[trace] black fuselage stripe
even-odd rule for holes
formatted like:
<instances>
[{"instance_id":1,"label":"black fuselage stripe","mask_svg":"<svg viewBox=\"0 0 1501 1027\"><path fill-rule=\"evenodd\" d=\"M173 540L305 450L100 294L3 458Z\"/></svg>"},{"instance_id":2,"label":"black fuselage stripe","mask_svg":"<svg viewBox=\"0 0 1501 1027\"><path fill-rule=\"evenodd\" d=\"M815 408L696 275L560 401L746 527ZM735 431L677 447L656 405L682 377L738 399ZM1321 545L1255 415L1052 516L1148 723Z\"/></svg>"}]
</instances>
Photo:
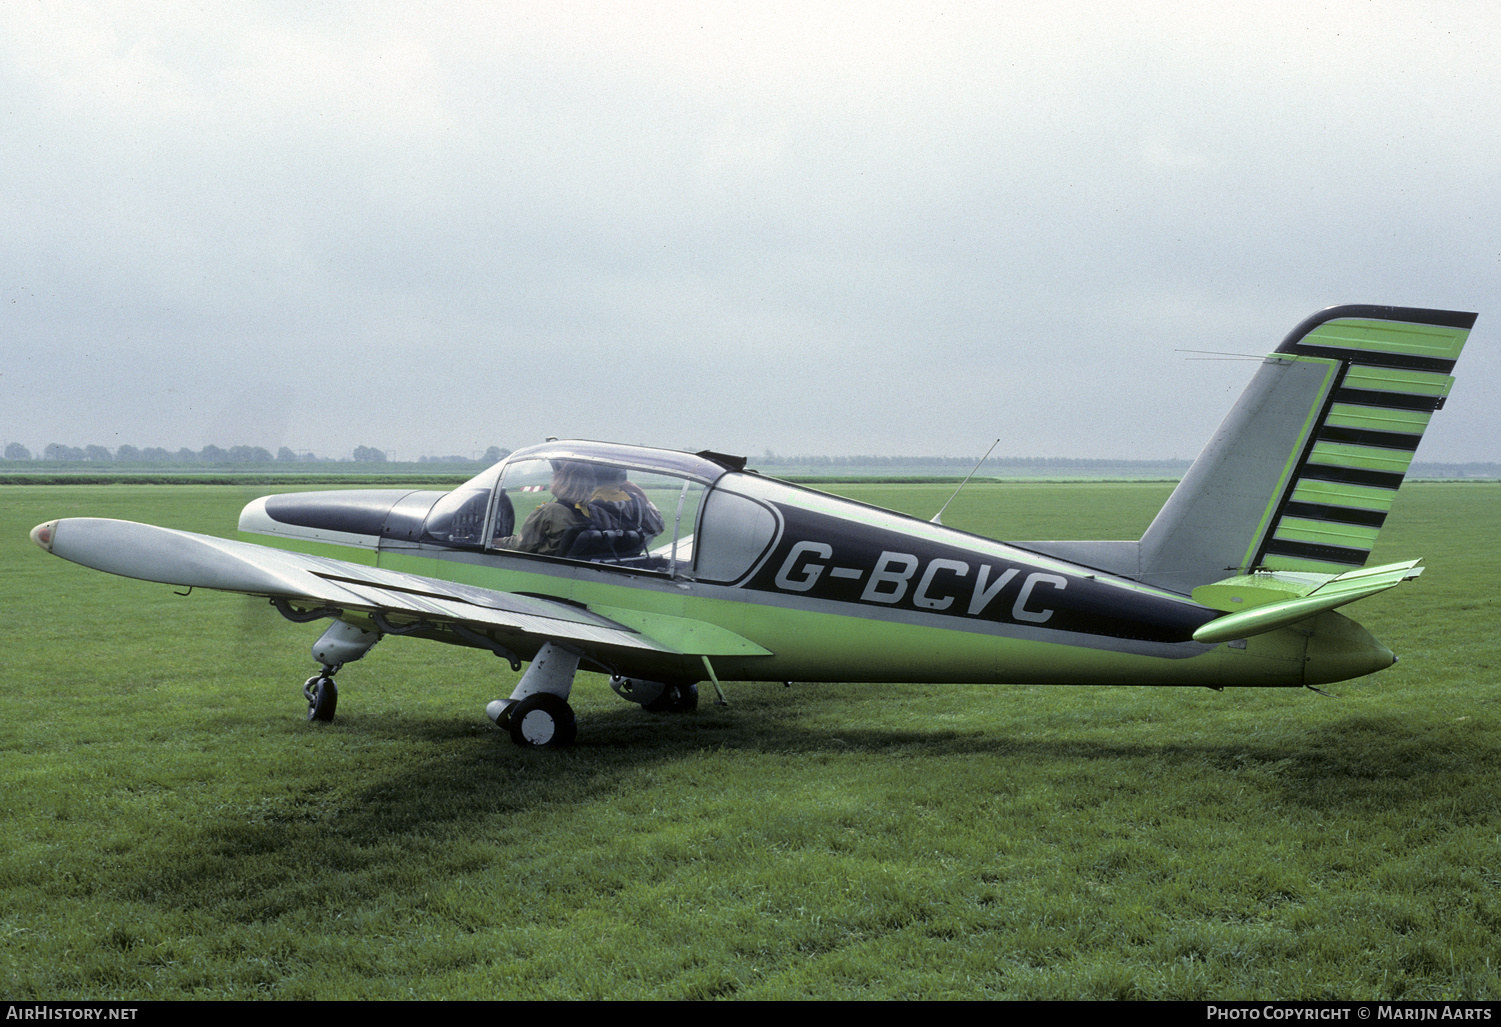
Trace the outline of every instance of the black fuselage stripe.
<instances>
[{"instance_id":1,"label":"black fuselage stripe","mask_svg":"<svg viewBox=\"0 0 1501 1027\"><path fill-rule=\"evenodd\" d=\"M1356 566L1363 566L1369 554L1369 550L1361 550L1352 548L1279 539L1273 539L1264 547L1265 555L1276 555Z\"/></svg>"},{"instance_id":2,"label":"black fuselage stripe","mask_svg":"<svg viewBox=\"0 0 1501 1027\"><path fill-rule=\"evenodd\" d=\"M1377 528L1383 525L1387 514L1381 511L1367 510L1303 502L1288 502L1282 511L1284 516Z\"/></svg>"},{"instance_id":3,"label":"black fuselage stripe","mask_svg":"<svg viewBox=\"0 0 1501 1027\"><path fill-rule=\"evenodd\" d=\"M1444 374L1451 373L1456 362L1452 359L1439 358L1364 350L1297 344L1292 351L1297 355L1336 359L1360 365L1396 369L1425 371Z\"/></svg>"},{"instance_id":4,"label":"black fuselage stripe","mask_svg":"<svg viewBox=\"0 0 1501 1027\"><path fill-rule=\"evenodd\" d=\"M1422 438L1421 434L1411 434L1332 426L1324 425L1317 434L1320 441L1349 444L1411 452L1416 450Z\"/></svg>"},{"instance_id":5,"label":"black fuselage stripe","mask_svg":"<svg viewBox=\"0 0 1501 1027\"><path fill-rule=\"evenodd\" d=\"M1299 471L1299 478L1389 489L1394 490L1399 489L1405 474L1312 463L1306 463Z\"/></svg>"},{"instance_id":6,"label":"black fuselage stripe","mask_svg":"<svg viewBox=\"0 0 1501 1027\"><path fill-rule=\"evenodd\" d=\"M1433 411L1441 407L1442 397L1437 396L1348 388L1340 388L1335 393L1334 398L1335 402L1379 408L1419 411Z\"/></svg>"}]
</instances>

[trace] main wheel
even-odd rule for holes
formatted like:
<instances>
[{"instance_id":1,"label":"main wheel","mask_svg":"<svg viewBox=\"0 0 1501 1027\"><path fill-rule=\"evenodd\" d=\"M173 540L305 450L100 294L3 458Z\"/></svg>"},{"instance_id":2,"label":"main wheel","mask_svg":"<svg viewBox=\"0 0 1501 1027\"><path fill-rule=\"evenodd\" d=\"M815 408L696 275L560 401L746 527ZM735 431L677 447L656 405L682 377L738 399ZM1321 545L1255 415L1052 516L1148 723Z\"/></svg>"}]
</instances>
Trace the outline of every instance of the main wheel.
<instances>
[{"instance_id":1,"label":"main wheel","mask_svg":"<svg viewBox=\"0 0 1501 1027\"><path fill-rule=\"evenodd\" d=\"M304 693L309 703L307 717L308 721L329 722L334 719L338 694L334 679L326 675L316 675L305 683Z\"/></svg>"},{"instance_id":2,"label":"main wheel","mask_svg":"<svg viewBox=\"0 0 1501 1027\"><path fill-rule=\"evenodd\" d=\"M698 689L696 684L667 684L660 697L642 708L652 712L687 713L695 711L698 706Z\"/></svg>"},{"instance_id":3,"label":"main wheel","mask_svg":"<svg viewBox=\"0 0 1501 1027\"><path fill-rule=\"evenodd\" d=\"M577 724L574 712L566 701L552 693L538 692L521 699L510 712L509 729L514 744L530 748L559 748L569 746L576 738Z\"/></svg>"}]
</instances>

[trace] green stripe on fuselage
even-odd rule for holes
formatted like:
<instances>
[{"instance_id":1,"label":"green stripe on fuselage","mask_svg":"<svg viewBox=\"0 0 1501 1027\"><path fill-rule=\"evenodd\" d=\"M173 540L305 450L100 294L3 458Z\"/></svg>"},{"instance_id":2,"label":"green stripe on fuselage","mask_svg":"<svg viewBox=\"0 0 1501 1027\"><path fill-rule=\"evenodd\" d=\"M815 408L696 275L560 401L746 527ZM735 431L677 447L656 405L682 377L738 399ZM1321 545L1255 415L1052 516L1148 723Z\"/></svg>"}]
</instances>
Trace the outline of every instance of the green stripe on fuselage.
<instances>
[{"instance_id":1,"label":"green stripe on fuselage","mask_svg":"<svg viewBox=\"0 0 1501 1027\"><path fill-rule=\"evenodd\" d=\"M1347 507L1384 512L1389 511L1396 494L1395 490L1313 479L1303 479L1298 484L1290 497L1292 501Z\"/></svg>"},{"instance_id":2,"label":"green stripe on fuselage","mask_svg":"<svg viewBox=\"0 0 1501 1027\"><path fill-rule=\"evenodd\" d=\"M1420 435L1424 432L1432 416L1432 411L1416 411L1373 407L1335 402L1325 423L1331 426Z\"/></svg>"},{"instance_id":3,"label":"green stripe on fuselage","mask_svg":"<svg viewBox=\"0 0 1501 1027\"><path fill-rule=\"evenodd\" d=\"M1345 573L1351 569L1349 564L1326 561L1303 557L1290 557L1269 553L1263 558L1262 565L1266 570L1300 571L1334 574Z\"/></svg>"},{"instance_id":4,"label":"green stripe on fuselage","mask_svg":"<svg viewBox=\"0 0 1501 1027\"><path fill-rule=\"evenodd\" d=\"M1292 517L1284 517L1279 523L1275 538L1338 546L1368 551L1373 547L1379 528Z\"/></svg>"},{"instance_id":5,"label":"green stripe on fuselage","mask_svg":"<svg viewBox=\"0 0 1501 1027\"><path fill-rule=\"evenodd\" d=\"M1447 394L1454 381L1451 376L1430 372L1352 365L1347 372L1341 384L1346 389L1430 396L1442 396Z\"/></svg>"},{"instance_id":6,"label":"green stripe on fuselage","mask_svg":"<svg viewBox=\"0 0 1501 1027\"><path fill-rule=\"evenodd\" d=\"M1400 322L1374 321L1359 319L1339 319L1321 325L1301 340L1303 344L1409 355L1452 360L1458 357L1470 330L1445 326Z\"/></svg>"},{"instance_id":7,"label":"green stripe on fuselage","mask_svg":"<svg viewBox=\"0 0 1501 1027\"><path fill-rule=\"evenodd\" d=\"M743 589L638 576L570 564L561 575L406 552L382 552L381 566L496 590L550 596L581 603L669 645L691 650L696 635L719 647L710 657L721 679L752 680L1016 683L1301 685L1303 635L1268 633L1246 650L1182 643L1171 658L1114 650L1110 646L1135 644L1097 636L1079 637L1079 644L1007 636L1024 629L966 618L908 615L897 617L862 604L792 603L787 597L758 601L758 593ZM644 653L642 667L669 666L683 674L687 664ZM731 649L745 650L741 638L772 652L770 656L736 655ZM679 633L668 639L650 635L673 618Z\"/></svg>"},{"instance_id":8,"label":"green stripe on fuselage","mask_svg":"<svg viewBox=\"0 0 1501 1027\"><path fill-rule=\"evenodd\" d=\"M1320 441L1315 445L1309 456L1309 463L1366 469L1405 474L1412 460L1412 452L1349 444L1325 442Z\"/></svg>"}]
</instances>

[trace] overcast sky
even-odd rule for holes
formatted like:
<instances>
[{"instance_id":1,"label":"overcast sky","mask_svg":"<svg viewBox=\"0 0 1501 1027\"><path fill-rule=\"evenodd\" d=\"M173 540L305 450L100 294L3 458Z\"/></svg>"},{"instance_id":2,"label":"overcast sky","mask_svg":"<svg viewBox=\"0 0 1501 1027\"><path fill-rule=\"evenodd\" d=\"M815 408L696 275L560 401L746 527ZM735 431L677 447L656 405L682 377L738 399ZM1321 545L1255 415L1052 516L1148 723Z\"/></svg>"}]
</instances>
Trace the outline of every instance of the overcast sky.
<instances>
[{"instance_id":1,"label":"overcast sky","mask_svg":"<svg viewBox=\"0 0 1501 1027\"><path fill-rule=\"evenodd\" d=\"M750 454L978 455L999 435L998 456L1192 457L1254 372L1253 360L1198 360L1184 349L1264 354L1309 313L1340 302L1477 310L1481 315L1419 460L1501 460L1501 20L1488 2L829 4L64 3L6 0L0 7L0 439L29 446L285 446L339 457L364 444L401 459L524 446L554 435Z\"/></svg>"}]
</instances>

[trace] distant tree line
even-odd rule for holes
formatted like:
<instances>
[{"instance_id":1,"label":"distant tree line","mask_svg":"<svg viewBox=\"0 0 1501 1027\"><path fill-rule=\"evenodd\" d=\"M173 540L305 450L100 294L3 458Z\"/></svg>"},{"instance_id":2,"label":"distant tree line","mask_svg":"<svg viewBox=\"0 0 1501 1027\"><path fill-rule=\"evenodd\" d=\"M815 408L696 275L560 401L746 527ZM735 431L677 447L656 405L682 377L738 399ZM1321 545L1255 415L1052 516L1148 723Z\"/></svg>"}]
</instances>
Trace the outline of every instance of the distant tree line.
<instances>
[{"instance_id":1,"label":"distant tree line","mask_svg":"<svg viewBox=\"0 0 1501 1027\"><path fill-rule=\"evenodd\" d=\"M442 456L419 456L417 463L423 463L448 464L481 463L488 465L498 462L509 454L511 450L490 446L478 460L456 455Z\"/></svg>"},{"instance_id":2,"label":"distant tree line","mask_svg":"<svg viewBox=\"0 0 1501 1027\"><path fill-rule=\"evenodd\" d=\"M283 445L275 455L261 446L237 446L224 449L210 444L199 451L183 448L173 451L158 447L139 448L125 443L113 451L98 445L75 447L52 442L36 457L25 445L11 442L4 449L4 459L11 461L41 460L63 462L185 464L329 463L334 462L387 463L388 457L383 450L362 445L355 448L351 457L319 456L309 451L297 452ZM767 451L756 463L762 466L818 467L823 466L908 467L926 466L967 470L974 465L976 457L898 456L857 455L851 456L805 455L786 457ZM1131 464L1174 465L1188 466L1188 460L1129 461L1125 460L1023 457L994 457L986 461L987 466L1069 466L1083 468ZM419 456L415 462L439 464L494 464L509 454L510 450L491 445L479 459L459 455Z\"/></svg>"},{"instance_id":3,"label":"distant tree line","mask_svg":"<svg viewBox=\"0 0 1501 1027\"><path fill-rule=\"evenodd\" d=\"M210 444L199 451L183 448L173 451L158 447L139 448L125 443L113 450L97 445L74 447L52 442L38 456L21 443L10 442L3 449L4 460L14 462L40 460L60 463L190 465L315 464L340 463L385 464L389 458L383 450L362 445L355 448L351 457L318 456L309 451L297 452L283 445L275 455L263 447L237 446L224 449ZM975 465L975 457L779 455L767 450L761 458L752 461L760 467L833 468L909 468L927 467L966 472ZM1191 461L1180 459L1142 460L1042 457L993 457L985 461L985 467L1068 468L1082 470L1144 467L1186 470ZM1414 462L1409 477L1501 478L1501 464L1493 462L1445 463ZM450 465L492 465L510 454L510 450L491 445L479 459L459 455L419 456L415 463Z\"/></svg>"},{"instance_id":4,"label":"distant tree line","mask_svg":"<svg viewBox=\"0 0 1501 1027\"><path fill-rule=\"evenodd\" d=\"M1501 463L1491 462L1445 463L1413 462L1409 470L1409 475L1444 478L1501 478Z\"/></svg>"},{"instance_id":5,"label":"distant tree line","mask_svg":"<svg viewBox=\"0 0 1501 1027\"><path fill-rule=\"evenodd\" d=\"M365 464L387 463L387 454L379 449L362 445L355 448L351 457L320 457L311 452L296 452L283 445L274 456L268 449L257 446L237 446L224 449L211 444L198 451L186 448L170 451L161 447L139 448L125 443L113 450L97 445L77 447L51 443L36 457L27 446L13 442L5 446L4 459L8 461L29 461L36 460L72 463L194 464L296 464L350 462ZM478 460L463 456L421 457L417 462L451 464L492 464L504 458L511 451L491 445Z\"/></svg>"}]
</instances>

